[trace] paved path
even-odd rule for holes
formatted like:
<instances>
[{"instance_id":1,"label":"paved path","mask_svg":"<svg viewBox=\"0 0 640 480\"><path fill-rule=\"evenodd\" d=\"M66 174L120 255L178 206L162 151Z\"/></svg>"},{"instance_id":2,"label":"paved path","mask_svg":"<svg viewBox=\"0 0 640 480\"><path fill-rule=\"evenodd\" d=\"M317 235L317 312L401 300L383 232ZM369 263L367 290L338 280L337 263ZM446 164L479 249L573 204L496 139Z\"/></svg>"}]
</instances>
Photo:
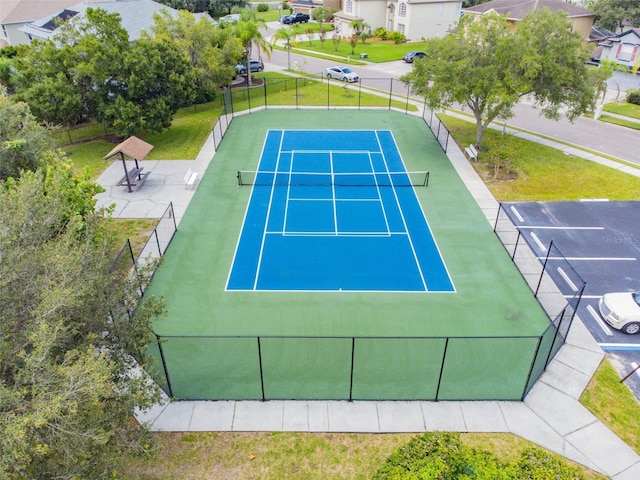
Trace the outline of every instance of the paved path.
<instances>
[{"instance_id":1,"label":"paved path","mask_svg":"<svg viewBox=\"0 0 640 480\"><path fill-rule=\"evenodd\" d=\"M418 432L440 430L467 432L510 432L617 480L637 480L640 476L640 457L579 403L579 398L604 355L580 320L576 319L561 350L523 402L357 402L335 401L171 401L165 396L163 401L149 410L137 412L137 418L150 426L152 431L277 431L378 433L389 432ZM115 204L114 216L127 218L158 217L170 202L174 204L177 220L181 219L193 194L185 188L184 176L189 168L204 174L216 151L210 135L196 160L142 162L151 172L146 183L133 193L128 193L125 187L113 186L122 175L122 165L115 161L98 179L107 191L97 197L99 206ZM460 150L452 141L447 155L491 223L495 217L498 204ZM533 137L533 141L541 141L561 149L568 148L548 141ZM516 135L526 135L515 130ZM581 151L571 152L581 156ZM591 158L597 162L605 159Z\"/></svg>"}]
</instances>

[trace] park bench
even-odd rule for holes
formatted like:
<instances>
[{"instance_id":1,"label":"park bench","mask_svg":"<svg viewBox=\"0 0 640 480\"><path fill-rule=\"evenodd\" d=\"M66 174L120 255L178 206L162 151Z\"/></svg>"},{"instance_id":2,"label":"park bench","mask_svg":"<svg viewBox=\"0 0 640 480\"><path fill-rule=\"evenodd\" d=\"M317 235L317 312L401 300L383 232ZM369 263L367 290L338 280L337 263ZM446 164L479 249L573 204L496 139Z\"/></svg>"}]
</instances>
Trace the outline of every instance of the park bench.
<instances>
[{"instance_id":1,"label":"park bench","mask_svg":"<svg viewBox=\"0 0 640 480\"><path fill-rule=\"evenodd\" d=\"M196 186L199 181L199 176L197 172L193 172L190 168L186 174L184 178L185 182L185 189L195 189Z\"/></svg>"},{"instance_id":2,"label":"park bench","mask_svg":"<svg viewBox=\"0 0 640 480\"><path fill-rule=\"evenodd\" d=\"M477 160L478 156L478 152L473 144L470 144L469 147L465 148L465 151L470 160Z\"/></svg>"}]
</instances>

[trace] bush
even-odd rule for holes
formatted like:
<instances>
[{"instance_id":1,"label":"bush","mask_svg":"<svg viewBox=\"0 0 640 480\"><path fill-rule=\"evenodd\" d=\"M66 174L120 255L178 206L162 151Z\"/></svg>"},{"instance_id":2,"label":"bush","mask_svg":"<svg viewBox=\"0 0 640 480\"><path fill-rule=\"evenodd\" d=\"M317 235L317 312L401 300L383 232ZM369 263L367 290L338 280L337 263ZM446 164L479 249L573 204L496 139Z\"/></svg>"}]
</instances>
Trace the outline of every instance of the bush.
<instances>
[{"instance_id":1,"label":"bush","mask_svg":"<svg viewBox=\"0 0 640 480\"><path fill-rule=\"evenodd\" d=\"M269 10L269 5L265 3L260 3L259 5L258 3L257 10L259 12L265 12Z\"/></svg>"},{"instance_id":2,"label":"bush","mask_svg":"<svg viewBox=\"0 0 640 480\"><path fill-rule=\"evenodd\" d=\"M406 43L407 41L406 36L400 32L394 31L389 34L389 39L393 41L395 45L396 44Z\"/></svg>"},{"instance_id":3,"label":"bush","mask_svg":"<svg viewBox=\"0 0 640 480\"><path fill-rule=\"evenodd\" d=\"M382 40L386 40L388 37L389 33L384 27L380 27L376 29L374 33L374 36L381 39Z\"/></svg>"},{"instance_id":4,"label":"bush","mask_svg":"<svg viewBox=\"0 0 640 480\"><path fill-rule=\"evenodd\" d=\"M627 91L627 95L626 99L628 103L637 104L635 105L640 105L640 90L633 90L631 89Z\"/></svg>"},{"instance_id":5,"label":"bush","mask_svg":"<svg viewBox=\"0 0 640 480\"><path fill-rule=\"evenodd\" d=\"M580 471L558 458L540 449L534 448L524 451L516 462L510 463L503 462L490 452L466 447L462 442L460 434L456 432L428 432L412 438L407 444L397 449L392 453L374 476L374 480L417 479L458 479L493 480L532 479L577 480L584 478Z\"/></svg>"}]
</instances>

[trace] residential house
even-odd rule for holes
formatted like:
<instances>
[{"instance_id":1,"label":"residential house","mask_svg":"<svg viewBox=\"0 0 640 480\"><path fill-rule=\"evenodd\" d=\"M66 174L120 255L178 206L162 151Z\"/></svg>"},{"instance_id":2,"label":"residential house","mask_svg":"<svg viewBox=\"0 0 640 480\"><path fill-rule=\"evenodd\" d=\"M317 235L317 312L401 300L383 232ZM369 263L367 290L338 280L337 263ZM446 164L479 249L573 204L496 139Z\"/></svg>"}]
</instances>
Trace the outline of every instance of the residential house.
<instances>
[{"instance_id":1,"label":"residential house","mask_svg":"<svg viewBox=\"0 0 640 480\"><path fill-rule=\"evenodd\" d=\"M640 45L640 28L633 28L624 32L609 37L599 42L598 47L599 53L598 60L608 59L616 61L619 65L627 67L630 69L640 60L640 55L638 52Z\"/></svg>"},{"instance_id":2,"label":"residential house","mask_svg":"<svg viewBox=\"0 0 640 480\"><path fill-rule=\"evenodd\" d=\"M493 0L486 3L465 9L465 15L480 15L493 12L506 16L510 24L512 31L516 28L518 22L522 20L525 16L535 10L547 9L552 12L561 11L566 13L569 21L571 22L573 31L578 32L585 40L589 39L595 16L594 12L582 7L563 0Z\"/></svg>"},{"instance_id":3,"label":"residential house","mask_svg":"<svg viewBox=\"0 0 640 480\"><path fill-rule=\"evenodd\" d=\"M44 16L54 14L66 8L78 3L78 0L0 0L0 48L9 45L16 45L28 43L30 41L26 34L21 30L22 27Z\"/></svg>"},{"instance_id":4,"label":"residential house","mask_svg":"<svg viewBox=\"0 0 640 480\"><path fill-rule=\"evenodd\" d=\"M133 41L139 38L143 30L149 31L154 24L154 15L165 9L172 15L177 15L177 10L162 4L149 0L86 0L80 3L75 0L75 4L24 25L20 29L30 41L34 39L50 39L59 27L61 22L70 20L76 17L80 18L85 14L88 8L100 8L109 13L119 13L122 27L128 32L129 40ZM213 22L207 13L196 14L196 18L203 16Z\"/></svg>"},{"instance_id":5,"label":"residential house","mask_svg":"<svg viewBox=\"0 0 640 480\"><path fill-rule=\"evenodd\" d=\"M340 11L334 15L334 28L341 36L348 37L352 36L351 21L360 20L367 24L372 32L381 27L389 31L397 31L405 35L409 41L418 41L431 38L444 37L448 31L454 28L460 17L462 10L462 2L458 0L341 0ZM333 8L329 2L325 2L326 7Z\"/></svg>"}]
</instances>

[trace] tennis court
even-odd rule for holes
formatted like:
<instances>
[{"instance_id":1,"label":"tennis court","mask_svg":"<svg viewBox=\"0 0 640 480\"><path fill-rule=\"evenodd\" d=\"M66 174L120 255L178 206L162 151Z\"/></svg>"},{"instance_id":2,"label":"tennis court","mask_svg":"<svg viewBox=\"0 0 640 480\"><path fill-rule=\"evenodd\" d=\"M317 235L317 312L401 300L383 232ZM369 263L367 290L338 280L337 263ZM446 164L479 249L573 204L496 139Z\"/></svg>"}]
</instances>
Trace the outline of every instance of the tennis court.
<instances>
[{"instance_id":1,"label":"tennis court","mask_svg":"<svg viewBox=\"0 0 640 480\"><path fill-rule=\"evenodd\" d=\"M416 185L426 187L428 172L407 172L390 131L352 130L269 130L263 148L258 171L250 177L253 188L228 283L227 290L410 291L453 291L453 287L413 188L413 177L420 177ZM247 172L239 172L239 184L247 182Z\"/></svg>"},{"instance_id":2,"label":"tennis court","mask_svg":"<svg viewBox=\"0 0 640 480\"><path fill-rule=\"evenodd\" d=\"M422 119L391 111L270 110L236 117L227 131L182 220L147 293L165 297L168 313L153 325L160 341L152 347L160 360L157 380L173 397L183 399L322 399L433 400L519 399L541 371L539 351L554 340L546 335L548 320L477 205Z\"/></svg>"}]
</instances>

